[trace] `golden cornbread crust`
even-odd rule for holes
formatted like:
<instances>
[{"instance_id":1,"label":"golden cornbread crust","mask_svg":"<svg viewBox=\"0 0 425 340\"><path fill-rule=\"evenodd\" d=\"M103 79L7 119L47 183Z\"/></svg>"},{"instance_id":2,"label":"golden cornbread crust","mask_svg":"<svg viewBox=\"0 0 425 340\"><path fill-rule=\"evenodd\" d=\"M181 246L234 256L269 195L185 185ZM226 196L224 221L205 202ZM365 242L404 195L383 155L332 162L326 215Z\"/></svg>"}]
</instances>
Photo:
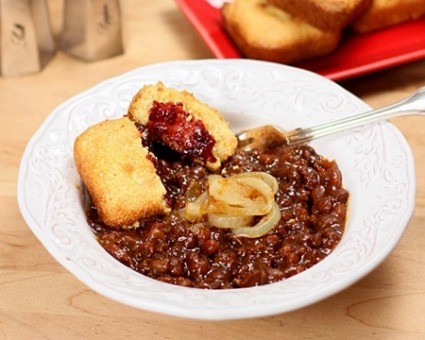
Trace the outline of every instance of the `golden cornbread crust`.
<instances>
[{"instance_id":1,"label":"golden cornbread crust","mask_svg":"<svg viewBox=\"0 0 425 340\"><path fill-rule=\"evenodd\" d=\"M372 2L372 0L267 0L272 4L296 17L297 17L321 29L332 31L340 31L353 21L358 16L368 8Z\"/></svg>"},{"instance_id":2,"label":"golden cornbread crust","mask_svg":"<svg viewBox=\"0 0 425 340\"><path fill-rule=\"evenodd\" d=\"M181 91L166 87L161 81L153 85L147 85L140 89L133 98L130 104L128 112L128 118L145 126L149 119L149 113L154 101L165 103L169 102L176 103L182 103L184 110L197 119L201 121L209 133L215 140L215 144L213 148L212 153L216 160L215 162L207 162L206 164L209 168L214 170L219 168L222 162L233 154L237 145L237 139L230 129L227 123L219 111L198 100L192 93L184 90Z\"/></svg>"},{"instance_id":3,"label":"golden cornbread crust","mask_svg":"<svg viewBox=\"0 0 425 340\"><path fill-rule=\"evenodd\" d=\"M224 27L235 43L244 55L250 58L282 63L291 63L327 54L334 50L339 43L341 31L328 31L320 29L300 19L295 17L271 4L266 0L236 0L229 3L225 3L221 9Z\"/></svg>"},{"instance_id":4,"label":"golden cornbread crust","mask_svg":"<svg viewBox=\"0 0 425 340\"><path fill-rule=\"evenodd\" d=\"M113 120L107 120L90 127L78 136L74 144L74 157L77 170L80 175L103 222L111 227L131 227L141 218L169 212L169 208L165 202L164 196L166 191L160 179L152 162L148 157L148 150L142 146L140 133L134 123L127 118L121 118Z\"/></svg>"},{"instance_id":5,"label":"golden cornbread crust","mask_svg":"<svg viewBox=\"0 0 425 340\"><path fill-rule=\"evenodd\" d=\"M372 5L352 23L352 30L359 33L364 33L408 21L413 20L425 15L425 0L373 0ZM420 33L417 34L425 34L424 32Z\"/></svg>"}]
</instances>

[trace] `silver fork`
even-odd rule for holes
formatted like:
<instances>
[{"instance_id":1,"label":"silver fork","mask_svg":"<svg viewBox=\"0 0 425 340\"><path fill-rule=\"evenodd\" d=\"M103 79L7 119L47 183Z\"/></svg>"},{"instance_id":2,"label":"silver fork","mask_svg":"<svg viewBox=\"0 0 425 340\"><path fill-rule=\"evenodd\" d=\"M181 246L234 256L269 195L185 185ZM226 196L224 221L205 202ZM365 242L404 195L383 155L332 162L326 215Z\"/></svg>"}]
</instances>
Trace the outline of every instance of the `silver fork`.
<instances>
[{"instance_id":1,"label":"silver fork","mask_svg":"<svg viewBox=\"0 0 425 340\"><path fill-rule=\"evenodd\" d=\"M244 149L250 149L260 145L264 144L264 136L277 142L285 142L286 144L305 143L317 138L341 131L360 126L370 123L391 118L409 115L425 115L425 87L421 87L406 99L384 107L340 119L325 123L309 128L297 128L289 131L285 131L276 126L268 125L261 126L239 133L237 136Z\"/></svg>"}]
</instances>

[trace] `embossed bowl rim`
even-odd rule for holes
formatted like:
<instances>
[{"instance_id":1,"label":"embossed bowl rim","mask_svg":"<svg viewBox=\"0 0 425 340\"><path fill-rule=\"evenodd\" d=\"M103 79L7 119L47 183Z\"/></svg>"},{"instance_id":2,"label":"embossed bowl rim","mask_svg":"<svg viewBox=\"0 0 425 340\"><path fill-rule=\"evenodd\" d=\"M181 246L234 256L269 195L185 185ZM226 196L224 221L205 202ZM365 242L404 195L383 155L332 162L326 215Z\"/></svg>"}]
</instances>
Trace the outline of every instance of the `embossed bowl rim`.
<instances>
[{"instance_id":1,"label":"embossed bowl rim","mask_svg":"<svg viewBox=\"0 0 425 340\"><path fill-rule=\"evenodd\" d=\"M74 165L72 147L76 136L89 126L102 120L121 117L125 113L132 96L142 85L162 81L168 86L191 91L200 99L221 110L235 131L261 124L274 123L290 128L310 125L368 110L368 105L335 83L316 74L288 66L259 61L239 60L213 60L175 61L145 66L105 81L69 99L54 109L28 143L20 164L18 183L18 203L26 223L53 257L76 277L93 290L116 301L144 310L193 319L222 320L258 317L293 311L324 299L348 287L369 273L385 259L400 239L413 212L415 195L415 179L413 158L409 146L399 131L391 123L383 122L359 128L315 141L313 145L318 152L331 159L336 159L342 171L344 184L351 194L347 226L342 241L328 257L313 267L289 279L273 284L250 288L227 290L205 290L175 286L146 278L119 263L105 252L96 241L85 219L81 191L82 185Z\"/></svg>"}]
</instances>

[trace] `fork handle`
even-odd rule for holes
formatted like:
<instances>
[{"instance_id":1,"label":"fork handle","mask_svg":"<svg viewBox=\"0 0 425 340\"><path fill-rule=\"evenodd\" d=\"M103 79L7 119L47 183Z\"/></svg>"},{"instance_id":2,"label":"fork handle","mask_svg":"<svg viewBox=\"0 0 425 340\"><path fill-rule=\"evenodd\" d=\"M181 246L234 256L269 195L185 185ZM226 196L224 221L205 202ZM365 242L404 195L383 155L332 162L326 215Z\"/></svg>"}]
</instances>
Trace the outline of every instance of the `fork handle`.
<instances>
[{"instance_id":1,"label":"fork handle","mask_svg":"<svg viewBox=\"0 0 425 340\"><path fill-rule=\"evenodd\" d=\"M293 143L308 142L314 139L333 133L360 126L370 123L382 120L401 116L412 115L425 115L425 87L421 87L409 97L396 103L374 110L329 122L312 127L303 129L299 128L287 132L287 138L289 143Z\"/></svg>"}]
</instances>

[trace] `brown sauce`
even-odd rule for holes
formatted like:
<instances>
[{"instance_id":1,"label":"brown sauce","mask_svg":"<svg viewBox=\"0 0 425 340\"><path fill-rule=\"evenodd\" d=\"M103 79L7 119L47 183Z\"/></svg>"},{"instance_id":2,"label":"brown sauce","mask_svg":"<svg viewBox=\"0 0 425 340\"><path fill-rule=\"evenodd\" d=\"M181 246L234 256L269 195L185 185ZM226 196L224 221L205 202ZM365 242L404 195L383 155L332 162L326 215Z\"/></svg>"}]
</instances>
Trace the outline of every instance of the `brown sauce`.
<instances>
[{"instance_id":1,"label":"brown sauce","mask_svg":"<svg viewBox=\"0 0 425 340\"><path fill-rule=\"evenodd\" d=\"M251 239L234 236L229 229L218 229L205 222L191 224L180 216L179 210L185 206L187 194L196 195L207 189L207 176L210 172L204 166L176 157L172 157L166 152L158 158L157 169L167 190L167 195L173 209L171 215L140 221L140 228L133 230L111 230L98 219L95 208L91 208L87 213L88 221L103 248L119 261L141 274L164 282L191 287L217 289L248 287L267 284L288 278L309 268L324 259L338 244L343 234L346 217L348 193L342 186L341 174L336 163L320 156L309 145L296 146L283 146L248 152L240 150L223 165L221 172L223 176L246 171L265 171L276 177L279 183L279 189L275 197L282 214L280 222L267 234L259 238Z\"/></svg>"}]
</instances>

